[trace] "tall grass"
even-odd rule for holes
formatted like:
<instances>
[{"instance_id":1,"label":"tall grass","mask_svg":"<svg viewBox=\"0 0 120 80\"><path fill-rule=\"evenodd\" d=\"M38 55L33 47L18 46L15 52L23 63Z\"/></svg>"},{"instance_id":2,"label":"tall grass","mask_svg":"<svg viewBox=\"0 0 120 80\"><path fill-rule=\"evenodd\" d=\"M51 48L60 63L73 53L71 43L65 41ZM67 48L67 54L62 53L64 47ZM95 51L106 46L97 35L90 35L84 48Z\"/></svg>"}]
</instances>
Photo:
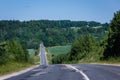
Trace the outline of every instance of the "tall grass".
<instances>
[{"instance_id":1,"label":"tall grass","mask_svg":"<svg viewBox=\"0 0 120 80\"><path fill-rule=\"evenodd\" d=\"M28 51L30 55L29 62L20 62L10 61L6 64L2 65L0 65L0 75L8 74L13 72L21 70L36 64L38 64L38 62L40 62L39 56L37 56L33 55L35 54L35 50L33 49L28 49Z\"/></svg>"},{"instance_id":2,"label":"tall grass","mask_svg":"<svg viewBox=\"0 0 120 80\"><path fill-rule=\"evenodd\" d=\"M33 64L28 63L14 62L10 62L4 65L0 65L0 75L8 74L13 72L18 71L24 69L33 65Z\"/></svg>"}]
</instances>

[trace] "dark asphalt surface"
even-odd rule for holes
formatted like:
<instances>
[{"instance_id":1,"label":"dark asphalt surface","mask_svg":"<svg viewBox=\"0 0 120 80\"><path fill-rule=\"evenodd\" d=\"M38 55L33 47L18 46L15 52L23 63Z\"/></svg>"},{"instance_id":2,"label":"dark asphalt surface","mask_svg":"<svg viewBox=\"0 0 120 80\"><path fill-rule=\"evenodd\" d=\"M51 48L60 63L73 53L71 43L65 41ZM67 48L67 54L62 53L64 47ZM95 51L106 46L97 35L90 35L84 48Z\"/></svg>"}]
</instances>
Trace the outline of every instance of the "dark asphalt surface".
<instances>
[{"instance_id":1,"label":"dark asphalt surface","mask_svg":"<svg viewBox=\"0 0 120 80\"><path fill-rule=\"evenodd\" d=\"M84 80L84 79L83 75L76 71L77 70L71 69L69 68L64 65L51 65L43 66L44 65L40 66L32 70L20 75L6 79L7 80ZM88 76L89 80L120 80L120 66L115 66L105 65L89 64L74 64L71 66L73 66L79 70L81 71Z\"/></svg>"},{"instance_id":2,"label":"dark asphalt surface","mask_svg":"<svg viewBox=\"0 0 120 80\"><path fill-rule=\"evenodd\" d=\"M120 80L120 66L114 66L106 65L102 65L88 64L84 64L80 65L75 65L73 66L77 66L75 67L81 70L88 76L90 80Z\"/></svg>"}]
</instances>

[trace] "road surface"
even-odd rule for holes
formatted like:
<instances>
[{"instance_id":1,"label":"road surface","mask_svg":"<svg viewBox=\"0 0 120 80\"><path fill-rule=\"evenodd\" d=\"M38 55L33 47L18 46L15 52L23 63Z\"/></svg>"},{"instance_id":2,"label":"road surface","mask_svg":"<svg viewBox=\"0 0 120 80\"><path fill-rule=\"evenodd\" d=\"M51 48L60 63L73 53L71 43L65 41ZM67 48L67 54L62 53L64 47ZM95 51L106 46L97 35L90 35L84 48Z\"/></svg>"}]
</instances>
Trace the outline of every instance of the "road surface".
<instances>
[{"instance_id":1,"label":"road surface","mask_svg":"<svg viewBox=\"0 0 120 80\"><path fill-rule=\"evenodd\" d=\"M47 65L48 64L47 61L46 53L45 48L42 42L40 45L40 65Z\"/></svg>"},{"instance_id":2,"label":"road surface","mask_svg":"<svg viewBox=\"0 0 120 80\"><path fill-rule=\"evenodd\" d=\"M9 78L10 79L5 79L8 80L120 80L120 66L114 66L106 65L90 64L75 64L69 65L63 64L59 65L61 64L57 65L42 65L38 67L23 74Z\"/></svg>"}]
</instances>

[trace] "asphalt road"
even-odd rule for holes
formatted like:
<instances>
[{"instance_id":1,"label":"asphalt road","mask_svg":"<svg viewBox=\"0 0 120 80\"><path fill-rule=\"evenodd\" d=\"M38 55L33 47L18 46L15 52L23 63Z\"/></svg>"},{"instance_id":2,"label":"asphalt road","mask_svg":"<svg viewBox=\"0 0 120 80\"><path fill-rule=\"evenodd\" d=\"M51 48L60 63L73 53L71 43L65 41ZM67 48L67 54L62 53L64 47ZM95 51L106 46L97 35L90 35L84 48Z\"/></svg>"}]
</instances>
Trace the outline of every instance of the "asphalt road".
<instances>
[{"instance_id":1,"label":"asphalt road","mask_svg":"<svg viewBox=\"0 0 120 80\"><path fill-rule=\"evenodd\" d=\"M40 64L43 65L47 65L47 59L45 51L45 48L42 42L40 45Z\"/></svg>"},{"instance_id":2,"label":"asphalt road","mask_svg":"<svg viewBox=\"0 0 120 80\"><path fill-rule=\"evenodd\" d=\"M62 64L64 65L60 64L62 65L46 65L48 66L44 65L40 66L32 70L20 75L12 77L8 79L5 80L120 80L120 66L114 66L106 65L90 64L78 64L68 65Z\"/></svg>"}]
</instances>

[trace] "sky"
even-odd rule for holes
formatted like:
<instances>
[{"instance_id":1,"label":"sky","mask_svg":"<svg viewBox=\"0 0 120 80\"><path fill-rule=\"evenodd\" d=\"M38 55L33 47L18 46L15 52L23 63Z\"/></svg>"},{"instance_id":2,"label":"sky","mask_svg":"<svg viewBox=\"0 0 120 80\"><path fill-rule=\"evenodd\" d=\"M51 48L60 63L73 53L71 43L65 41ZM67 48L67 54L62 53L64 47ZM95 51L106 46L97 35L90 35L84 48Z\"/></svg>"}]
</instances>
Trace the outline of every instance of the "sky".
<instances>
[{"instance_id":1,"label":"sky","mask_svg":"<svg viewBox=\"0 0 120 80\"><path fill-rule=\"evenodd\" d=\"M112 20L114 13L115 12L119 10L120 10L120 0L0 0L0 20L18 20L22 21L35 20L41 20L45 19L50 20L64 20L81 21L95 21L103 23L107 22L111 22L109 21Z\"/></svg>"}]
</instances>

